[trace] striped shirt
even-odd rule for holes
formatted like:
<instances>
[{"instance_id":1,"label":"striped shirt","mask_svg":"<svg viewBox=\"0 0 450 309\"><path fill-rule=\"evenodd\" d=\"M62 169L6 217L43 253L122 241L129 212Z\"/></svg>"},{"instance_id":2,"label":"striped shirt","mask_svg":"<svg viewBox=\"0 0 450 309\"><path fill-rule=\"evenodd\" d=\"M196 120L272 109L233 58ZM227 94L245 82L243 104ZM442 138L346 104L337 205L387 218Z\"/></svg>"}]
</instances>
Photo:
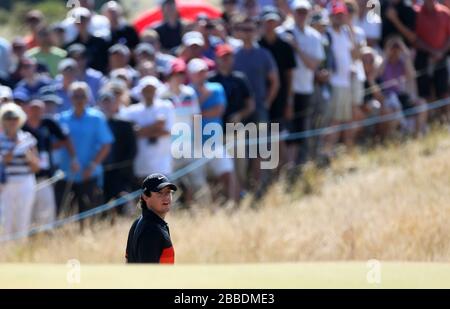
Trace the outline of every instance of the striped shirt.
<instances>
[{"instance_id":1,"label":"striped shirt","mask_svg":"<svg viewBox=\"0 0 450 309\"><path fill-rule=\"evenodd\" d=\"M13 141L3 133L0 133L0 154L1 158L7 154L12 151L13 153L13 159L7 164L2 167L7 181L12 180L18 180L22 177L32 175L33 173L30 166L26 159L26 153L31 149L36 146L37 142L36 140L30 133L22 131L18 131L17 141Z\"/></svg>"}]
</instances>

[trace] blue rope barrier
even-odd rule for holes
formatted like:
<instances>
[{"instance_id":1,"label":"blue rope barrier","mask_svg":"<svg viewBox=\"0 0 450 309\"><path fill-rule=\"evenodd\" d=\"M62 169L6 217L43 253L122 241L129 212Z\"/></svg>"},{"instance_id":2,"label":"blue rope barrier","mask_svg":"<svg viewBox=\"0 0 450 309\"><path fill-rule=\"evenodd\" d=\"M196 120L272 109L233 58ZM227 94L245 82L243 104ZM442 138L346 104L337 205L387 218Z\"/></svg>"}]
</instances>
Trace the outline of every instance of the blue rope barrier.
<instances>
[{"instance_id":1,"label":"blue rope barrier","mask_svg":"<svg viewBox=\"0 0 450 309\"><path fill-rule=\"evenodd\" d=\"M350 129L360 127L365 127L381 123L399 119L421 113L422 112L436 109L450 104L450 98L435 101L424 106L416 106L402 111L387 115L373 117L362 120L340 125L311 130L301 132L289 133L279 137L278 140L295 140L307 138L341 132ZM47 224L33 228L29 231L12 235L7 235L0 237L0 243L3 243L28 237L40 233L52 230L67 224L76 222L104 212L122 205L135 199L140 196L142 190L138 190L108 203L78 214ZM196 169L204 165L212 159L209 158L202 158L195 161L187 166L172 173L170 178L174 181L190 173ZM249 145L267 142L267 137L262 139L256 138L244 142ZM228 149L230 145L225 147Z\"/></svg>"}]
</instances>

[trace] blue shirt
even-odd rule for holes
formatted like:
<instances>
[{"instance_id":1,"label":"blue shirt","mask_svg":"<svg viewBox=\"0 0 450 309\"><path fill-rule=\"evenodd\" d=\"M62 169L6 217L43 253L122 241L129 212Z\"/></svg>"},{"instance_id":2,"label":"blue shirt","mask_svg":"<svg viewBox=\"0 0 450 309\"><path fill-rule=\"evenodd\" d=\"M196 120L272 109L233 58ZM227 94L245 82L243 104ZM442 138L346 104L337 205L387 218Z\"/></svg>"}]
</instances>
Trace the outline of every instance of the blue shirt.
<instances>
[{"instance_id":1,"label":"blue shirt","mask_svg":"<svg viewBox=\"0 0 450 309\"><path fill-rule=\"evenodd\" d=\"M86 82L89 86L92 93L93 99L96 102L98 99L98 95L100 91L103 87L107 81L106 77L99 71L95 70L91 68L88 68L85 73L85 74L81 80Z\"/></svg>"},{"instance_id":2,"label":"blue shirt","mask_svg":"<svg viewBox=\"0 0 450 309\"><path fill-rule=\"evenodd\" d=\"M82 78L77 80L86 82L90 88L91 94L88 105L91 106L95 106L98 99L98 95L100 91L106 83L107 81L106 77L100 72L90 68L88 68ZM63 79L62 75L59 75L55 78L54 87L57 95L61 97L62 101L62 105L58 107L58 113L70 110L72 108L72 104L71 99L67 91L63 89Z\"/></svg>"},{"instance_id":3,"label":"blue shirt","mask_svg":"<svg viewBox=\"0 0 450 309\"><path fill-rule=\"evenodd\" d=\"M64 149L61 154L61 159L60 168L67 174L67 179L78 183L82 181L82 172L87 169L94 159L101 147L114 142L114 138L112 133L103 114L98 110L91 108L87 108L81 117L77 117L72 109L62 113L58 120L63 129L67 131L75 149L77 158L82 170L75 174L72 172L70 167L71 159L68 152ZM100 163L96 168L91 178L102 176L103 170Z\"/></svg>"},{"instance_id":4,"label":"blue shirt","mask_svg":"<svg viewBox=\"0 0 450 309\"><path fill-rule=\"evenodd\" d=\"M276 62L270 52L266 49L261 47L257 44L252 48L248 49L242 48L238 49L235 56L234 70L243 72L249 81L250 87L254 95L256 107L255 113L258 121L267 121L268 116L268 112L265 105L267 98L268 87L267 86L267 78L270 73L277 72Z\"/></svg>"},{"instance_id":5,"label":"blue shirt","mask_svg":"<svg viewBox=\"0 0 450 309\"><path fill-rule=\"evenodd\" d=\"M26 94L30 99L34 99L39 97L39 92L41 88L51 85L52 81L53 80L47 77L41 76L37 79L37 80L35 84L31 85L29 84L24 80L23 80L19 82L14 90L14 92L20 92Z\"/></svg>"},{"instance_id":6,"label":"blue shirt","mask_svg":"<svg viewBox=\"0 0 450 309\"><path fill-rule=\"evenodd\" d=\"M201 110L202 112L216 107L222 105L224 108L224 112L227 102L225 92L223 87L221 84L213 82L205 82L205 86L210 93L209 97L204 101L200 103ZM223 127L222 114L217 117L208 117L202 116L202 131L208 123L216 123ZM212 135L207 134L203 134L204 140ZM199 98L200 94L196 91Z\"/></svg>"}]
</instances>

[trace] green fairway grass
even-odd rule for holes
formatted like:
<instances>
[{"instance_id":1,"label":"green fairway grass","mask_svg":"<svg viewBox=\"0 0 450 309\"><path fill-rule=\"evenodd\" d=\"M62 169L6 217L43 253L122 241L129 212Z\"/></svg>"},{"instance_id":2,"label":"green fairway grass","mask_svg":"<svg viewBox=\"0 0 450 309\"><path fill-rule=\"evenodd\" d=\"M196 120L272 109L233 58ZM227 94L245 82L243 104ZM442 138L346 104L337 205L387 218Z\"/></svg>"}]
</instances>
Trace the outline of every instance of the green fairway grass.
<instances>
[{"instance_id":1,"label":"green fairway grass","mask_svg":"<svg viewBox=\"0 0 450 309\"><path fill-rule=\"evenodd\" d=\"M0 264L0 288L238 288L392 288L450 288L450 264L430 263L381 263L381 283L368 283L367 274L370 270L366 263L358 262L343 262L339 263L246 264L210 265L145 266L112 265L81 265L80 278L80 283L68 283L67 279L69 267L65 265L37 264Z\"/></svg>"}]
</instances>

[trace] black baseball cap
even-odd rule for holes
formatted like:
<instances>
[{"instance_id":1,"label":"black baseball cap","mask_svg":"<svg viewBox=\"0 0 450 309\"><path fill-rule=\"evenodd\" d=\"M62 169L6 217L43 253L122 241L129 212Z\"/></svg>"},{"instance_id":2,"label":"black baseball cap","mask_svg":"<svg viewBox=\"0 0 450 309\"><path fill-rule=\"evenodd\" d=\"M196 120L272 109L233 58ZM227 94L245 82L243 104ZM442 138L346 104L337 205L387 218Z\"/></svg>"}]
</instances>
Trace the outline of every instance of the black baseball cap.
<instances>
[{"instance_id":1,"label":"black baseball cap","mask_svg":"<svg viewBox=\"0 0 450 309\"><path fill-rule=\"evenodd\" d=\"M145 178L142 185L142 189L143 191L158 192L167 187L176 192L178 188L175 184L171 183L167 177L163 175L158 173L154 173Z\"/></svg>"}]
</instances>

